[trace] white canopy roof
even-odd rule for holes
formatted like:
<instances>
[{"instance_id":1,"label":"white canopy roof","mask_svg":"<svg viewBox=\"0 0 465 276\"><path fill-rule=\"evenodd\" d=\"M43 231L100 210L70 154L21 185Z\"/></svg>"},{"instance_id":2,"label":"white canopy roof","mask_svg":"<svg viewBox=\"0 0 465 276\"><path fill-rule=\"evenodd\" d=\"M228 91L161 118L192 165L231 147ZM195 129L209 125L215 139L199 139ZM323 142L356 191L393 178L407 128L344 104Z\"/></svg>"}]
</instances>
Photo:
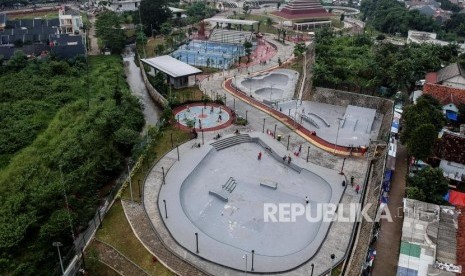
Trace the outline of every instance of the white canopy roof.
<instances>
[{"instance_id":1,"label":"white canopy roof","mask_svg":"<svg viewBox=\"0 0 465 276\"><path fill-rule=\"evenodd\" d=\"M258 21L252 20L246 20L230 19L222 17L211 17L213 18L205 19L205 21L217 23L235 24L240 25L248 25L250 26L258 23Z\"/></svg>"},{"instance_id":2,"label":"white canopy roof","mask_svg":"<svg viewBox=\"0 0 465 276\"><path fill-rule=\"evenodd\" d=\"M188 64L178 60L168 55L163 55L165 56L160 56L152 58L146 59L142 59L142 62L158 70L163 72L172 77L177 78L175 77L188 76L198 74L202 72L201 70Z\"/></svg>"}]
</instances>

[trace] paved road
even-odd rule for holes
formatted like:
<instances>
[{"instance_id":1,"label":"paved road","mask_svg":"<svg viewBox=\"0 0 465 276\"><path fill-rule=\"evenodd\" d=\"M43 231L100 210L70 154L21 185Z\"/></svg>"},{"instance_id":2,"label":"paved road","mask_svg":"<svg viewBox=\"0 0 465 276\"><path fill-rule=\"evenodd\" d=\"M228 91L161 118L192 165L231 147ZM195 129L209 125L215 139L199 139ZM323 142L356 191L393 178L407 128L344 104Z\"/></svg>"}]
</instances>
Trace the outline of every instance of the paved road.
<instances>
[{"instance_id":1,"label":"paved road","mask_svg":"<svg viewBox=\"0 0 465 276\"><path fill-rule=\"evenodd\" d=\"M397 152L396 167L391 184L391 189L388 207L393 217L393 222L382 222L381 229L376 245L377 256L375 260L374 267L372 275L376 276L379 275L387 276L392 275L396 275L400 247L400 243L402 232L403 217L397 216L398 212L402 214L400 209L403 205L402 200L405 193L405 179L407 172L407 155L405 147L399 146Z\"/></svg>"},{"instance_id":2,"label":"paved road","mask_svg":"<svg viewBox=\"0 0 465 276\"><path fill-rule=\"evenodd\" d=\"M125 68L126 80L128 83L131 91L133 95L140 99L143 106L143 111L146 123L146 125L155 125L159 119L162 112L162 109L154 103L149 94L142 79L141 73L139 68L134 62L134 53L130 47L125 48L125 54L123 58Z\"/></svg>"}]
</instances>

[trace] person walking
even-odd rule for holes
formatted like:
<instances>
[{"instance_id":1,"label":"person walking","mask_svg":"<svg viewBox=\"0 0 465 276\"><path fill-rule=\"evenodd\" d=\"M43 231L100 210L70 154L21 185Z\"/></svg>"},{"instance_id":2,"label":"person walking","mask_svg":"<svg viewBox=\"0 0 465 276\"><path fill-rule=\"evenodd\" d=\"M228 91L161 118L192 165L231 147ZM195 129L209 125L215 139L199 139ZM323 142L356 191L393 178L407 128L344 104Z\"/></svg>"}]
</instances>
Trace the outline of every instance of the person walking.
<instances>
[{"instance_id":1,"label":"person walking","mask_svg":"<svg viewBox=\"0 0 465 276\"><path fill-rule=\"evenodd\" d=\"M346 183L346 181L344 179L342 182L342 187L345 187Z\"/></svg>"},{"instance_id":2,"label":"person walking","mask_svg":"<svg viewBox=\"0 0 465 276\"><path fill-rule=\"evenodd\" d=\"M354 184L354 176L351 176L351 185L353 188Z\"/></svg>"},{"instance_id":3,"label":"person walking","mask_svg":"<svg viewBox=\"0 0 465 276\"><path fill-rule=\"evenodd\" d=\"M360 189L360 186L357 184L355 188L356 193L358 194Z\"/></svg>"},{"instance_id":4,"label":"person walking","mask_svg":"<svg viewBox=\"0 0 465 276\"><path fill-rule=\"evenodd\" d=\"M306 203L307 204L309 204L309 200L308 196L305 197Z\"/></svg>"},{"instance_id":5,"label":"person walking","mask_svg":"<svg viewBox=\"0 0 465 276\"><path fill-rule=\"evenodd\" d=\"M261 160L262 154L261 150L258 154L258 160Z\"/></svg>"}]
</instances>

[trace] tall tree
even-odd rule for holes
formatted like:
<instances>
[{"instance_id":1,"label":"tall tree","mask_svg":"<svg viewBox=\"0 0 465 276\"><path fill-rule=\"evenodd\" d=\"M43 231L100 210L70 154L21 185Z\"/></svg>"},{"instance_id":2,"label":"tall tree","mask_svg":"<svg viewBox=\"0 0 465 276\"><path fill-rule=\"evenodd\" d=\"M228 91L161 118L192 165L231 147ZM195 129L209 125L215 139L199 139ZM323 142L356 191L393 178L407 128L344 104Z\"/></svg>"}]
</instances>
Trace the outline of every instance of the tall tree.
<instances>
[{"instance_id":1,"label":"tall tree","mask_svg":"<svg viewBox=\"0 0 465 276\"><path fill-rule=\"evenodd\" d=\"M120 53L124 46L125 40L125 36L120 24L122 23L122 17L115 13L116 12L107 11L99 15L95 24L97 37L101 39L104 44L103 46L110 48L113 53Z\"/></svg>"},{"instance_id":2,"label":"tall tree","mask_svg":"<svg viewBox=\"0 0 465 276\"><path fill-rule=\"evenodd\" d=\"M407 148L410 155L415 156L416 160L425 160L432 155L433 146L437 137L437 132L435 126L432 124L423 124L416 128L412 133L410 138L407 143Z\"/></svg>"},{"instance_id":3,"label":"tall tree","mask_svg":"<svg viewBox=\"0 0 465 276\"><path fill-rule=\"evenodd\" d=\"M444 124L444 117L437 101L433 104L430 102L435 102L434 99L423 96L417 99L417 104L406 107L403 114L404 125L403 130L401 134L401 138L402 142L408 145L413 133L416 129L422 125L429 124L433 125L436 133L441 129Z\"/></svg>"},{"instance_id":4,"label":"tall tree","mask_svg":"<svg viewBox=\"0 0 465 276\"><path fill-rule=\"evenodd\" d=\"M413 198L415 199L424 200L427 202L437 204L443 204L444 202L443 196L447 193L449 188L447 179L443 175L443 171L439 168L434 168L428 167L418 172L415 176L408 178L408 187L415 187L422 191L416 194L423 198Z\"/></svg>"},{"instance_id":5,"label":"tall tree","mask_svg":"<svg viewBox=\"0 0 465 276\"><path fill-rule=\"evenodd\" d=\"M144 29L147 36L151 35L153 29L160 31L161 25L168 20L171 16L171 12L168 7L168 2L165 0L142 0L140 4L140 12L142 24L144 25Z\"/></svg>"},{"instance_id":6,"label":"tall tree","mask_svg":"<svg viewBox=\"0 0 465 276\"><path fill-rule=\"evenodd\" d=\"M252 46L253 46L251 42L250 41L246 41L245 43L244 41L243 47L244 45L244 49L248 59L247 62L250 62L250 56L252 52Z\"/></svg>"}]
</instances>

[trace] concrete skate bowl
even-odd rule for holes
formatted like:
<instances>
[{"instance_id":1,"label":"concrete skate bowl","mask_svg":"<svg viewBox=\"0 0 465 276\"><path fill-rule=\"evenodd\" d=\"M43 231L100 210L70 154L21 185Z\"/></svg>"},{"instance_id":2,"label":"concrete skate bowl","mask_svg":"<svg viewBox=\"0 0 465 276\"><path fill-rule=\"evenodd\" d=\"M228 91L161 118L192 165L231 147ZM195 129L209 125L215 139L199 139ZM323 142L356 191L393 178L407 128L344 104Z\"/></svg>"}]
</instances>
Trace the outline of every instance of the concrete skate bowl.
<instances>
[{"instance_id":1,"label":"concrete skate bowl","mask_svg":"<svg viewBox=\"0 0 465 276\"><path fill-rule=\"evenodd\" d=\"M255 98L267 104L275 102L293 98L296 85L298 80L299 74L297 71L286 69L277 69L277 70L251 77L241 76L234 79L232 85L238 89L251 95Z\"/></svg>"},{"instance_id":2,"label":"concrete skate bowl","mask_svg":"<svg viewBox=\"0 0 465 276\"><path fill-rule=\"evenodd\" d=\"M341 177L337 172L314 165L305 165L283 162L281 153L265 142L267 138L263 133L254 138L245 133L228 137L192 151L192 155L185 156L171 167L166 177L166 184L161 189L158 202L160 214L172 237L185 249L209 261L241 271L246 268L242 256L247 255L249 259L247 270L252 271L252 253L254 258L253 271L265 273L289 271L311 259L324 241L331 222L316 221L310 223L305 217L299 217L293 222L266 222L264 215L265 206L283 204L298 203L310 207L312 216L316 217L318 203L338 203L342 195ZM164 217L164 203L168 204L167 210L172 219ZM262 152L262 160L257 160L257 152ZM305 196L309 196L309 204L305 205Z\"/></svg>"}]
</instances>

